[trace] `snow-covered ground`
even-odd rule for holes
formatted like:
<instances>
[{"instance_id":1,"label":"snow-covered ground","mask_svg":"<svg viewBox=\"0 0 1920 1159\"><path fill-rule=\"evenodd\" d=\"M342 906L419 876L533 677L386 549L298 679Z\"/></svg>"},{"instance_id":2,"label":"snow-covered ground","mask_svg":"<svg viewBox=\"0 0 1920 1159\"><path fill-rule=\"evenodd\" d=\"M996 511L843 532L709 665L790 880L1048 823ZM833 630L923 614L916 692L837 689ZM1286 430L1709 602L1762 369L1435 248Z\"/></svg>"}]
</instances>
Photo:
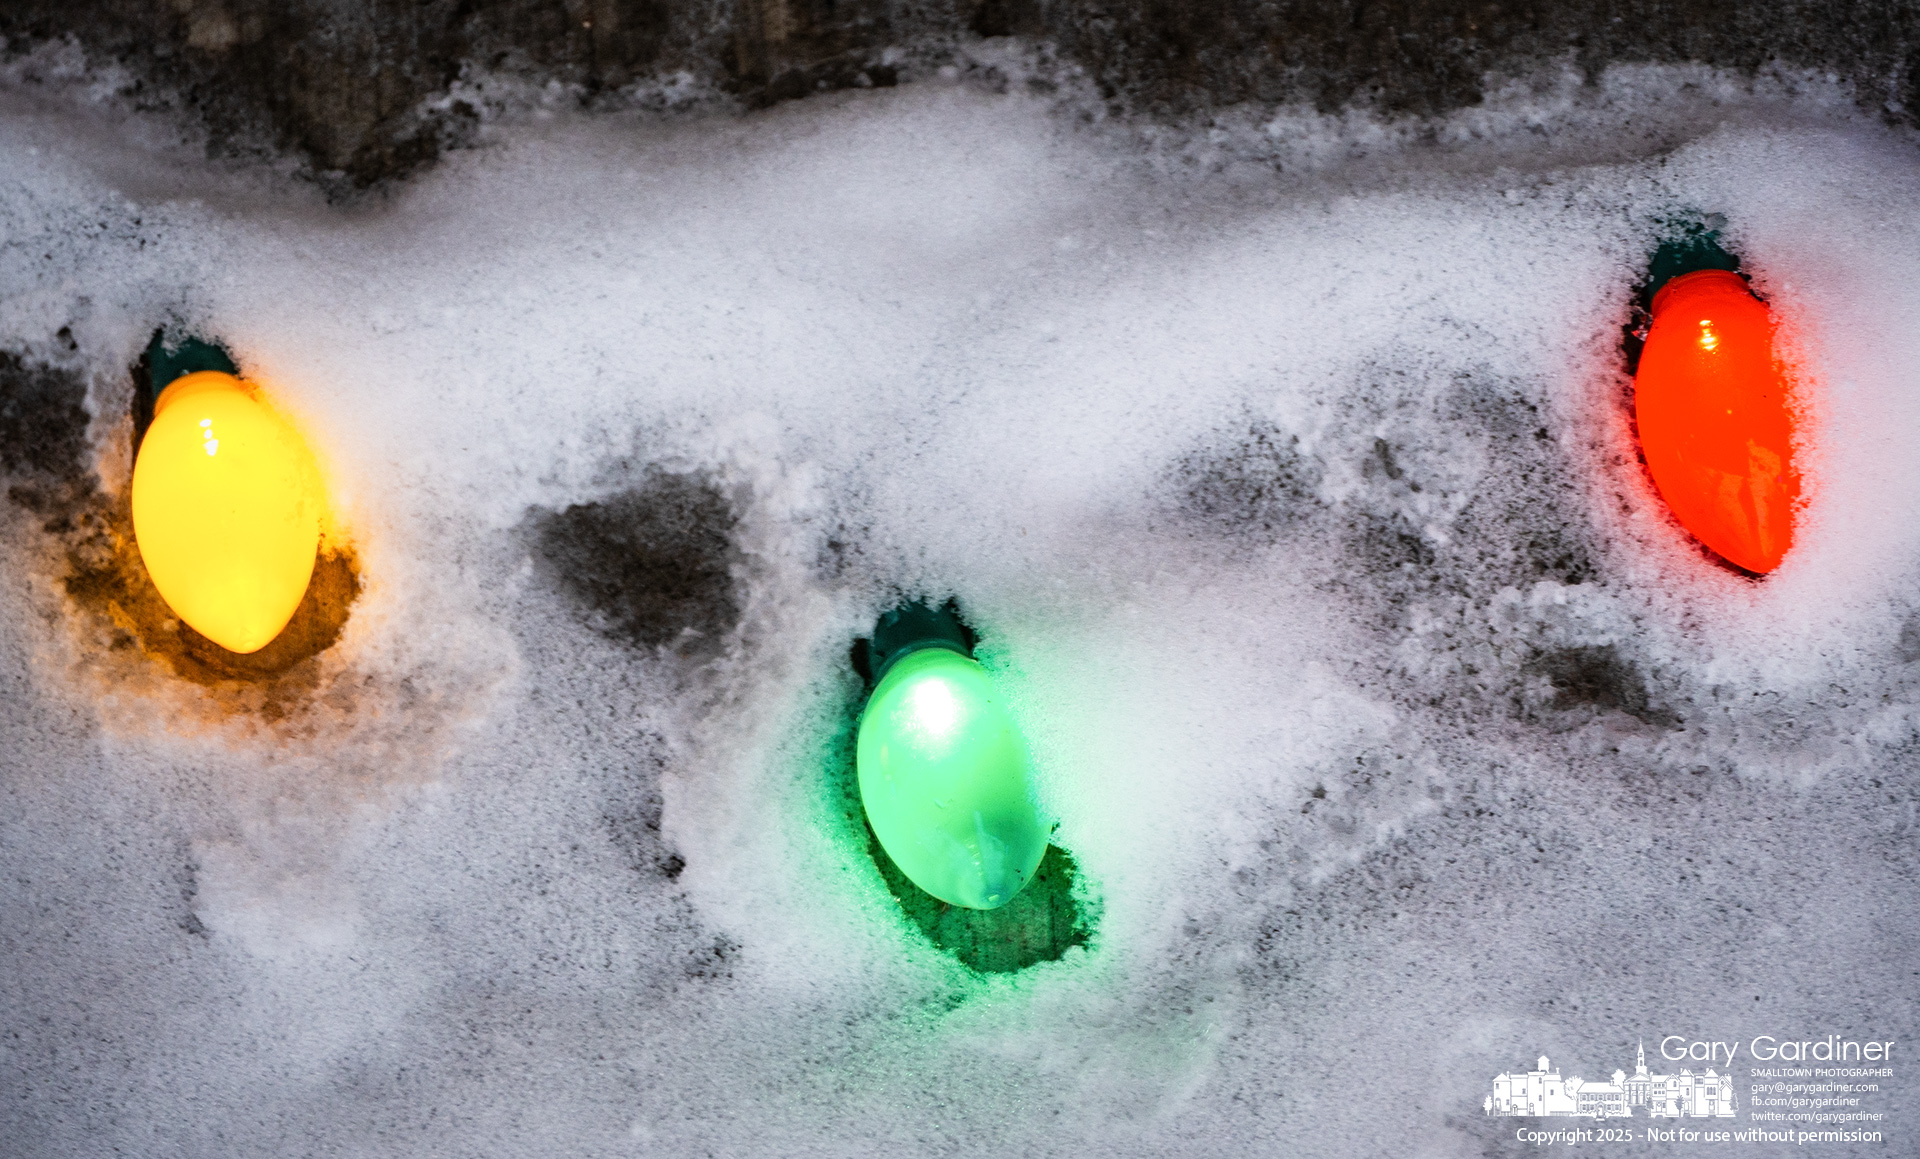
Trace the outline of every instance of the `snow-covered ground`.
<instances>
[{"instance_id":1,"label":"snow-covered ground","mask_svg":"<svg viewBox=\"0 0 1920 1159\"><path fill-rule=\"evenodd\" d=\"M1548 82L1436 122L1269 111L1177 131L1101 120L1077 97L936 81L735 115L557 114L525 101L410 186L338 206L273 167L212 161L101 89L0 91L0 347L87 393L85 464L110 502L128 481L130 365L163 322L220 338L311 436L365 585L339 642L272 695L181 680L63 586L75 533L18 498L0 514L0 1135L7 1155L1466 1155L1535 1153L1481 1110L1493 1076L1544 1055L1598 1080L1665 1036L1910 1038L1916 1027L1916 765L1920 763L1920 149L1820 85L1621 68L1594 87ZM834 798L859 689L847 646L902 595L956 596L1028 729L1089 940L1014 974L974 974L909 925ZM1712 212L1781 316L1804 394L1807 509L1786 566L1758 584L1708 562L1666 516L1633 453L1620 340L1630 297L1666 217ZM588 502L632 515L649 566L681 577L678 601L627 620L581 572L625 567L561 512Z\"/></svg>"}]
</instances>

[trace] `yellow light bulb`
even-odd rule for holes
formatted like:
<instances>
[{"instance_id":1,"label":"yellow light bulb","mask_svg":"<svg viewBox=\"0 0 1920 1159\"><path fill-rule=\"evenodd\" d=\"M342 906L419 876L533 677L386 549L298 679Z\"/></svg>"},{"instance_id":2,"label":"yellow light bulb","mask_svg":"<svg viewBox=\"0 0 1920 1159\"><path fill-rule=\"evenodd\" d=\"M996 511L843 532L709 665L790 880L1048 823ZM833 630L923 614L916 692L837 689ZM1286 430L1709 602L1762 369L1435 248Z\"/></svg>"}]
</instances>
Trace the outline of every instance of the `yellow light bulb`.
<instances>
[{"instance_id":1,"label":"yellow light bulb","mask_svg":"<svg viewBox=\"0 0 1920 1159\"><path fill-rule=\"evenodd\" d=\"M324 497L314 459L301 437L248 386L225 372L203 371L181 377L162 391L139 451L132 480L132 515L137 546L157 590L179 618L215 643L235 653L253 653L270 643L288 623L304 596L315 567Z\"/></svg>"}]
</instances>

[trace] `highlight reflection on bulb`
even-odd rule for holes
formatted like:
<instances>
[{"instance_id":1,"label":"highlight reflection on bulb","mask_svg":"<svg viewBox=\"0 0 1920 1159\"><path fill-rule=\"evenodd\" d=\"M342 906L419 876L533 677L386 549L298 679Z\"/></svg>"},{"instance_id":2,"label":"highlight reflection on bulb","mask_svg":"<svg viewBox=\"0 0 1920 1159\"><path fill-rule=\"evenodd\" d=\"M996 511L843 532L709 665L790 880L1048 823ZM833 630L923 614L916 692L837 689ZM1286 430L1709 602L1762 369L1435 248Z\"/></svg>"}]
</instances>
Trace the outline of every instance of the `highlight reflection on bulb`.
<instances>
[{"instance_id":1,"label":"highlight reflection on bulb","mask_svg":"<svg viewBox=\"0 0 1920 1159\"><path fill-rule=\"evenodd\" d=\"M960 717L961 705L958 697L949 683L939 679L926 679L913 684L906 695L908 704L905 716L912 724L916 732L929 744L944 743L951 734Z\"/></svg>"},{"instance_id":2,"label":"highlight reflection on bulb","mask_svg":"<svg viewBox=\"0 0 1920 1159\"><path fill-rule=\"evenodd\" d=\"M316 465L302 438L250 386L226 372L203 371L179 377L161 393L139 451L132 480L132 513L137 547L157 590L180 619L217 644L235 653L251 653L269 644L289 622L304 596L315 566L324 499Z\"/></svg>"},{"instance_id":3,"label":"highlight reflection on bulb","mask_svg":"<svg viewBox=\"0 0 1920 1159\"><path fill-rule=\"evenodd\" d=\"M1046 850L1049 832L1034 803L1028 746L994 690L991 676L975 660L948 646L925 646L899 657L884 673L861 718L857 743L857 772L862 801L875 836L900 870L922 890L952 905L991 910L1007 903L1032 878Z\"/></svg>"},{"instance_id":4,"label":"highlight reflection on bulb","mask_svg":"<svg viewBox=\"0 0 1920 1159\"><path fill-rule=\"evenodd\" d=\"M1737 274L1719 268L1686 273L1667 282L1652 299L1652 321L1635 380L1635 414L1647 466L1661 495L1682 525L1704 544L1738 566L1757 573L1774 571L1791 547L1798 478L1791 458L1794 417L1785 372L1773 354L1774 318Z\"/></svg>"}]
</instances>

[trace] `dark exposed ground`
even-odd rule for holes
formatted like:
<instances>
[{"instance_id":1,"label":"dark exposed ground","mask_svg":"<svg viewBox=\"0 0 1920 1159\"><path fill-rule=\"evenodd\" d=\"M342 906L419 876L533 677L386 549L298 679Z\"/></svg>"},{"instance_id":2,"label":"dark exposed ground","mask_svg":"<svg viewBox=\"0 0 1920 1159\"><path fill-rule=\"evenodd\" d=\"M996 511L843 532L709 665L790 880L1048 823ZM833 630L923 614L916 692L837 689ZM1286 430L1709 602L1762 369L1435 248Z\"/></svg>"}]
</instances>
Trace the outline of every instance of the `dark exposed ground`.
<instances>
[{"instance_id":1,"label":"dark exposed ground","mask_svg":"<svg viewBox=\"0 0 1920 1159\"><path fill-rule=\"evenodd\" d=\"M1546 62L1571 60L1591 75L1612 62L1690 62L1746 71L1772 66L1824 71L1853 84L1862 105L1906 122L1920 106L1913 79L1920 62L1920 6L1888 0L1734 2L1727 0L1114 0L493 0L12 0L0 8L0 30L11 54L70 36L96 57L116 59L136 77L138 100L186 105L206 124L215 151L288 147L322 171L365 185L403 176L464 139L476 114L460 101L436 101L467 68L502 70L578 86L582 100L681 72L753 106L826 89L887 84L950 59L975 38L1014 35L1048 47L1062 64L1083 69L1106 100L1137 110L1174 114L1241 102L1309 100L1325 109L1359 100L1388 110L1430 114L1479 102L1485 77L1528 73Z\"/></svg>"},{"instance_id":2,"label":"dark exposed ground","mask_svg":"<svg viewBox=\"0 0 1920 1159\"><path fill-rule=\"evenodd\" d=\"M738 596L730 570L734 516L723 494L704 480L655 471L637 487L595 502L529 516L537 555L550 578L607 635L642 650L665 646L687 654L710 653L739 619Z\"/></svg>"}]
</instances>

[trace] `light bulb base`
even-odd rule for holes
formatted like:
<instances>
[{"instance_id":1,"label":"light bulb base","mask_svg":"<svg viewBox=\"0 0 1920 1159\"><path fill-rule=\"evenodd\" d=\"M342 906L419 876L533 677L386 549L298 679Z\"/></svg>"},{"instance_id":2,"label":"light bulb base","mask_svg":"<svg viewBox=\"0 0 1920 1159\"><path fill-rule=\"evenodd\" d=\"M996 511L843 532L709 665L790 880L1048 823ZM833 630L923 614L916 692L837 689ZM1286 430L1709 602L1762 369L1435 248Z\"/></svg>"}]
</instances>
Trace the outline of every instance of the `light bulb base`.
<instances>
[{"instance_id":1,"label":"light bulb base","mask_svg":"<svg viewBox=\"0 0 1920 1159\"><path fill-rule=\"evenodd\" d=\"M1637 375L1640 356L1650 328L1654 302L1663 289L1676 279L1705 271L1724 271L1746 281L1739 258L1721 244L1721 231L1727 223L1723 215L1683 212L1664 222L1663 238L1648 262L1646 275L1635 290L1631 314L1624 328L1623 345L1628 375Z\"/></svg>"},{"instance_id":2,"label":"light bulb base","mask_svg":"<svg viewBox=\"0 0 1920 1159\"><path fill-rule=\"evenodd\" d=\"M133 449L136 460L141 442L153 420L157 401L166 388L179 379L200 371L218 371L239 378L240 373L235 361L223 346L189 334L171 333L165 327L156 329L139 360L131 369L135 387L133 394Z\"/></svg>"},{"instance_id":3,"label":"light bulb base","mask_svg":"<svg viewBox=\"0 0 1920 1159\"><path fill-rule=\"evenodd\" d=\"M229 352L221 345L192 335L170 334L163 328L155 331L145 352L144 363L147 371L149 395L155 399L174 381L189 374L204 371L217 371L239 378L240 374L236 363Z\"/></svg>"},{"instance_id":4,"label":"light bulb base","mask_svg":"<svg viewBox=\"0 0 1920 1159\"><path fill-rule=\"evenodd\" d=\"M899 660L916 651L931 648L948 649L971 659L976 636L960 619L956 602L950 600L940 608L917 600L892 609L880 617L864 651L856 645L855 665L872 686L876 686Z\"/></svg>"},{"instance_id":5,"label":"light bulb base","mask_svg":"<svg viewBox=\"0 0 1920 1159\"><path fill-rule=\"evenodd\" d=\"M1746 280L1739 258L1721 245L1720 229L1726 222L1717 215L1684 219L1673 223L1671 231L1657 248L1649 263L1647 276L1638 296L1640 306L1649 312L1655 298L1669 282L1686 275L1711 270L1732 273Z\"/></svg>"}]
</instances>

